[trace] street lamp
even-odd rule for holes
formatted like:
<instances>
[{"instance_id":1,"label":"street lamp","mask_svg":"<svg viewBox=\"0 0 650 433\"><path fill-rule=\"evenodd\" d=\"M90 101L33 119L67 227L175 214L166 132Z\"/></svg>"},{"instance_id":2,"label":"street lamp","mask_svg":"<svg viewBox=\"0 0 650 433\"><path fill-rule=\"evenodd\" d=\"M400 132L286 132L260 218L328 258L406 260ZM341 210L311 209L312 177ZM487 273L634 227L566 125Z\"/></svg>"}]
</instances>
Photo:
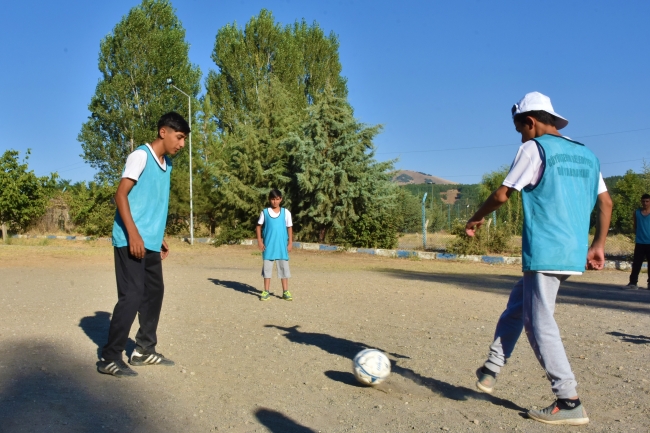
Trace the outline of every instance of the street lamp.
<instances>
[{"instance_id":1,"label":"street lamp","mask_svg":"<svg viewBox=\"0 0 650 433\"><path fill-rule=\"evenodd\" d=\"M190 244L193 245L194 241L193 218L193 211L192 172L192 145L191 122L192 119L191 114L191 96L186 93L174 85L172 78L167 78L167 85L172 87L177 90L184 95L188 97L189 119L188 118L190 130L189 139L189 173L190 185L189 189L190 193L189 200L190 198Z\"/></svg>"}]
</instances>

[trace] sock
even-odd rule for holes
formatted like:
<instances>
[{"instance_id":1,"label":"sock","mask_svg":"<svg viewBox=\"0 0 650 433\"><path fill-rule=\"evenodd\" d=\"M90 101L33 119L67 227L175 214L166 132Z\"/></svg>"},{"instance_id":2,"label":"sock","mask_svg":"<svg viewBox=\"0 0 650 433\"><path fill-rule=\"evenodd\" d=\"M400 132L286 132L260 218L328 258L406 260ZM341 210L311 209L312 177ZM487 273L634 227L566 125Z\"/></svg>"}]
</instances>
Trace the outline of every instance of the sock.
<instances>
[{"instance_id":1,"label":"sock","mask_svg":"<svg viewBox=\"0 0 650 433\"><path fill-rule=\"evenodd\" d=\"M496 373L484 366L481 370L481 373L489 375L495 378L496 378Z\"/></svg>"},{"instance_id":2,"label":"sock","mask_svg":"<svg viewBox=\"0 0 650 433\"><path fill-rule=\"evenodd\" d=\"M562 410L569 410L574 409L580 405L581 403L579 399L571 400L573 399L562 399L558 398L557 401L557 407L558 407Z\"/></svg>"}]
</instances>

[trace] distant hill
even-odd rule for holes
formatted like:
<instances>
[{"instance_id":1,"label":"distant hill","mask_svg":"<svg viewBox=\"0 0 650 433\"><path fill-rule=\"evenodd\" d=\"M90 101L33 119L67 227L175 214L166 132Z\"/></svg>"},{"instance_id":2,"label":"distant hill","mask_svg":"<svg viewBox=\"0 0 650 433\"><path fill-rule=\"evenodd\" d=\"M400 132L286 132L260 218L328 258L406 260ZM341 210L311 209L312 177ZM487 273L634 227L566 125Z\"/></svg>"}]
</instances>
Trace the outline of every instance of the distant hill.
<instances>
[{"instance_id":1,"label":"distant hill","mask_svg":"<svg viewBox=\"0 0 650 433\"><path fill-rule=\"evenodd\" d=\"M399 170L392 180L400 185L417 184L457 184L457 182L450 181L439 177L424 173L407 170Z\"/></svg>"}]
</instances>

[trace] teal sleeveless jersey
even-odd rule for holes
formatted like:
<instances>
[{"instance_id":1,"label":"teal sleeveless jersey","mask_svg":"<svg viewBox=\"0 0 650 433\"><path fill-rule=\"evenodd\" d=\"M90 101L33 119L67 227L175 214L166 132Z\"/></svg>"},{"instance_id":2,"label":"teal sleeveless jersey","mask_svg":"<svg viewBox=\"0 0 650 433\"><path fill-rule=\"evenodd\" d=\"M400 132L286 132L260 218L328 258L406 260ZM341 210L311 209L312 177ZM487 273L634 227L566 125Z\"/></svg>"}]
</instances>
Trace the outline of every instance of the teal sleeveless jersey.
<instances>
[{"instance_id":1,"label":"teal sleeveless jersey","mask_svg":"<svg viewBox=\"0 0 650 433\"><path fill-rule=\"evenodd\" d=\"M263 253L263 260L289 260L288 251L288 234L285 219L285 209L281 208L280 214L275 218L271 217L268 211L268 207L264 211L264 223L262 232L265 249Z\"/></svg>"},{"instance_id":2,"label":"teal sleeveless jersey","mask_svg":"<svg viewBox=\"0 0 650 433\"><path fill-rule=\"evenodd\" d=\"M168 211L169 195L170 188L171 160L165 156L167 170L162 169L147 145L141 145L137 150L144 150L147 154L147 161L144 169L139 179L128 194L128 200L131 214L146 249L154 251L160 251L164 235ZM114 247L123 247L128 245L128 235L120 214L116 210L112 235Z\"/></svg>"},{"instance_id":3,"label":"teal sleeveless jersey","mask_svg":"<svg viewBox=\"0 0 650 433\"><path fill-rule=\"evenodd\" d=\"M640 244L650 244L650 215L645 216L642 214L640 209L637 209L635 213L636 223L635 243Z\"/></svg>"},{"instance_id":4,"label":"teal sleeveless jersey","mask_svg":"<svg viewBox=\"0 0 650 433\"><path fill-rule=\"evenodd\" d=\"M545 168L540 181L533 187L527 187L522 190L522 197L524 212L524 223L522 245L523 271L584 271L589 242L588 237L590 215L597 200L600 169L600 165L596 156L582 144L557 136L545 135L535 139Z\"/></svg>"}]
</instances>

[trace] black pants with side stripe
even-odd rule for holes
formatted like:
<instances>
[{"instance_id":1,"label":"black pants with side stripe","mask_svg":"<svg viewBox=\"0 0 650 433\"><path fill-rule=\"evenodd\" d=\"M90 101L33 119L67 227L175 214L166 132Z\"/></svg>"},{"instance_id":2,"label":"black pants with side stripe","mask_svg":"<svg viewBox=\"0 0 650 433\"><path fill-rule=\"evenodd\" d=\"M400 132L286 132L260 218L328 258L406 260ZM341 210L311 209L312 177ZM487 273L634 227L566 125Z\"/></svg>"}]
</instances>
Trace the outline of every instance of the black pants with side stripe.
<instances>
[{"instance_id":1,"label":"black pants with side stripe","mask_svg":"<svg viewBox=\"0 0 650 433\"><path fill-rule=\"evenodd\" d=\"M146 250L144 259L136 259L129 252L129 247L114 247L115 268L117 284L118 301L114 309L110 324L108 341L102 352L102 358L109 361L120 360L126 345L131 327L137 314L140 327L135 337L138 353L149 353L154 352L157 341L156 331L162 306L164 291L161 257L160 251Z\"/></svg>"},{"instance_id":2,"label":"black pants with side stripe","mask_svg":"<svg viewBox=\"0 0 650 433\"><path fill-rule=\"evenodd\" d=\"M637 284L638 278L640 272L644 261L648 261L650 266L650 244L640 244L636 243L635 246L632 266L632 270L630 276L629 284ZM648 282L650 285L650 267L648 270Z\"/></svg>"}]
</instances>

